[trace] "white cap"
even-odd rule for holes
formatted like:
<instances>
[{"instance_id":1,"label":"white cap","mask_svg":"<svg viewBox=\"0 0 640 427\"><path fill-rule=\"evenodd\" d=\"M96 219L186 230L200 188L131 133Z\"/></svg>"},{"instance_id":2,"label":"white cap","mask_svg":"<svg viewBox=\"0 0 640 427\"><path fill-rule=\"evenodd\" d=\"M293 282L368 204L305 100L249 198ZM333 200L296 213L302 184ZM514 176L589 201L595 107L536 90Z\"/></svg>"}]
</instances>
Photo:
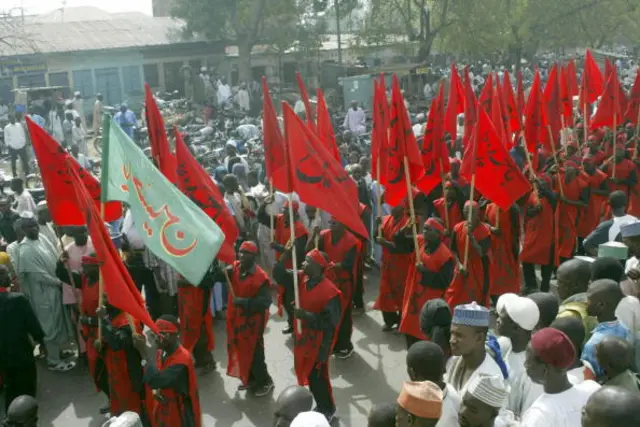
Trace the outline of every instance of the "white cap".
<instances>
[{"instance_id":1,"label":"white cap","mask_svg":"<svg viewBox=\"0 0 640 427\"><path fill-rule=\"evenodd\" d=\"M503 378L496 376L479 375L471 380L467 388L467 392L482 402L494 408L502 408L505 404L510 392L510 388Z\"/></svg>"},{"instance_id":2,"label":"white cap","mask_svg":"<svg viewBox=\"0 0 640 427\"><path fill-rule=\"evenodd\" d=\"M307 412L303 412L298 414L295 418L290 425L290 427L331 427L324 415L317 412L311 411Z\"/></svg>"},{"instance_id":3,"label":"white cap","mask_svg":"<svg viewBox=\"0 0 640 427\"><path fill-rule=\"evenodd\" d=\"M532 300L528 298L519 296L512 293L507 293L500 296L497 303L496 308L499 314L505 311L508 316L520 327L528 331L532 331L538 323L540 315L539 309L536 303Z\"/></svg>"}]
</instances>

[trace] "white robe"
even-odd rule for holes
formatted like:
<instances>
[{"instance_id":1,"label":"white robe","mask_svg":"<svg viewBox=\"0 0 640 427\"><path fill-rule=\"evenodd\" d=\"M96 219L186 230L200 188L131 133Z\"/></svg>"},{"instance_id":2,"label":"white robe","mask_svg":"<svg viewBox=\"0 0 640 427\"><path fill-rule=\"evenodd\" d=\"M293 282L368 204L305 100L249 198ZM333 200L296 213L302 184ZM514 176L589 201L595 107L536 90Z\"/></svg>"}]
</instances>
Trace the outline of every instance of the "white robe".
<instances>
[{"instance_id":1,"label":"white robe","mask_svg":"<svg viewBox=\"0 0 640 427\"><path fill-rule=\"evenodd\" d=\"M512 351L512 346L510 340L505 337L500 337L498 340L504 360L506 361L509 371L509 376L508 381L511 388L507 405L507 409L511 411L519 418L535 401L544 391L542 386L533 382L527 373L524 364L526 357L525 352L516 353Z\"/></svg>"},{"instance_id":2,"label":"white robe","mask_svg":"<svg viewBox=\"0 0 640 427\"><path fill-rule=\"evenodd\" d=\"M521 423L521 427L579 427L581 424L581 412L590 396L601 387L593 381L588 380L581 384L576 385L561 393L553 394L543 393L525 413L522 418Z\"/></svg>"},{"instance_id":3,"label":"white robe","mask_svg":"<svg viewBox=\"0 0 640 427\"><path fill-rule=\"evenodd\" d=\"M451 357L447 363L446 372L444 378L445 382L451 384L460 396L464 396L467 390L467 387L471 380L480 375L486 375L503 377L502 371L498 365L489 354L486 354L483 363L476 369L465 383L462 383L459 376L462 372L462 357L458 356ZM455 372L459 370L461 372Z\"/></svg>"}]
</instances>

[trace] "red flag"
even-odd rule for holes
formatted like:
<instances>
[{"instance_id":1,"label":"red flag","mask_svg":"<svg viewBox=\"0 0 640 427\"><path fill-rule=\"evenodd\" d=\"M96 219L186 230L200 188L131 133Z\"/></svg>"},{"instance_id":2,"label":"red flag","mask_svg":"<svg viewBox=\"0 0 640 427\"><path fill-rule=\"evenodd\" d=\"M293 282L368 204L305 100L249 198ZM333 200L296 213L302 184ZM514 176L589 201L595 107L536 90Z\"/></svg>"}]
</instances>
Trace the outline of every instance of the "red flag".
<instances>
[{"instance_id":1,"label":"red flag","mask_svg":"<svg viewBox=\"0 0 640 427\"><path fill-rule=\"evenodd\" d=\"M379 173L380 184L386 184L386 167L388 159L388 104L383 74L380 81L374 80L373 118L373 123L371 147L372 154L371 159L371 165L372 175L377 181ZM378 172L378 163L381 169Z\"/></svg>"},{"instance_id":2,"label":"red flag","mask_svg":"<svg viewBox=\"0 0 640 427\"><path fill-rule=\"evenodd\" d=\"M585 103L590 104L596 101L603 91L604 83L602 74L599 68L588 49L586 52L580 90L579 105L582 111L584 107Z\"/></svg>"},{"instance_id":3,"label":"red flag","mask_svg":"<svg viewBox=\"0 0 640 427\"><path fill-rule=\"evenodd\" d=\"M392 206L398 205L407 195L407 186L404 163L406 157L409 168L409 175L412 185L417 182L424 174L424 169L419 148L412 128L400 89L397 77L394 74L392 89L392 101L390 117L389 155L387 165L387 182L385 190L385 202Z\"/></svg>"},{"instance_id":4,"label":"red flag","mask_svg":"<svg viewBox=\"0 0 640 427\"><path fill-rule=\"evenodd\" d=\"M510 116L506 104L506 99L502 85L499 78L496 73L495 88L497 95L497 101L500 107L499 111L501 115L502 129L505 139L510 140L507 142L505 142L510 149L511 145L511 137Z\"/></svg>"},{"instance_id":5,"label":"red flag","mask_svg":"<svg viewBox=\"0 0 640 427\"><path fill-rule=\"evenodd\" d=\"M455 63L452 63L451 67L450 80L448 95L447 109L446 110L444 131L449 133L453 142L457 139L457 115L464 112L464 88L460 79Z\"/></svg>"},{"instance_id":6,"label":"red flag","mask_svg":"<svg viewBox=\"0 0 640 427\"><path fill-rule=\"evenodd\" d=\"M526 107L522 73L523 72L519 71L517 77L517 94L516 103L518 111L519 117L522 118L524 112Z\"/></svg>"},{"instance_id":7,"label":"red flag","mask_svg":"<svg viewBox=\"0 0 640 427\"><path fill-rule=\"evenodd\" d=\"M129 314L149 327L154 332L158 333L158 329L145 308L145 303L114 245L95 204L94 198L85 186L87 171L76 169L76 163L68 157L60 167L66 167L71 185L69 197L74 198L74 205L85 218L82 222L86 224L98 259L100 263L100 270L104 279L104 290L111 305Z\"/></svg>"},{"instance_id":8,"label":"red flag","mask_svg":"<svg viewBox=\"0 0 640 427\"><path fill-rule=\"evenodd\" d=\"M564 119L565 126L569 127L573 127L573 95L571 94L571 90L568 73L568 69L562 68L562 72L560 74L560 92L561 114Z\"/></svg>"},{"instance_id":9,"label":"red flag","mask_svg":"<svg viewBox=\"0 0 640 427\"><path fill-rule=\"evenodd\" d=\"M511 141L507 141L507 136L505 133L501 107L500 102L500 98L497 87L494 87L491 105L492 105L491 115L491 119L495 128L496 134L502 144L506 146L510 145Z\"/></svg>"},{"instance_id":10,"label":"red flag","mask_svg":"<svg viewBox=\"0 0 640 427\"><path fill-rule=\"evenodd\" d=\"M483 108L487 112L491 112L491 105L493 90L493 73L489 73L485 82L485 84L478 100L478 105Z\"/></svg>"},{"instance_id":11,"label":"red flag","mask_svg":"<svg viewBox=\"0 0 640 427\"><path fill-rule=\"evenodd\" d=\"M519 111L509 72L505 70L503 81L503 92L505 105L508 116L509 126L512 132L517 133L522 129L522 122L521 111Z\"/></svg>"},{"instance_id":12,"label":"red flag","mask_svg":"<svg viewBox=\"0 0 640 427\"><path fill-rule=\"evenodd\" d=\"M296 72L296 78L297 82L301 95L305 107L306 115L306 120L308 125L312 131L316 132L316 127L314 121L313 115L313 111L311 106L307 90L303 80L299 72Z\"/></svg>"},{"instance_id":13,"label":"red flag","mask_svg":"<svg viewBox=\"0 0 640 427\"><path fill-rule=\"evenodd\" d=\"M605 57L605 68L604 79L605 81L608 80L613 71L613 66L607 57L606 59Z\"/></svg>"},{"instance_id":14,"label":"red flag","mask_svg":"<svg viewBox=\"0 0 640 427\"><path fill-rule=\"evenodd\" d=\"M571 98L578 95L580 91L578 86L576 68L575 62L573 59L568 62L566 69L566 79L568 88L568 92Z\"/></svg>"},{"instance_id":15,"label":"red flag","mask_svg":"<svg viewBox=\"0 0 640 427\"><path fill-rule=\"evenodd\" d=\"M528 152L533 153L537 153L537 147L540 142L548 141L546 125L548 124L542 98L541 85L540 78L538 70L536 70L524 114L525 119L524 132Z\"/></svg>"},{"instance_id":16,"label":"red flag","mask_svg":"<svg viewBox=\"0 0 640 427\"><path fill-rule=\"evenodd\" d=\"M620 100L620 85L617 76L617 72L615 68L613 68L604 88L595 116L591 119L590 127L594 129L606 126L609 127L613 127L614 122L618 125L622 124L623 117L622 114Z\"/></svg>"},{"instance_id":17,"label":"red flag","mask_svg":"<svg viewBox=\"0 0 640 427\"><path fill-rule=\"evenodd\" d=\"M630 93L630 96L625 113L625 119L636 125L638 124L638 116L640 112L640 68L636 75L635 81Z\"/></svg>"},{"instance_id":18,"label":"red flag","mask_svg":"<svg viewBox=\"0 0 640 427\"><path fill-rule=\"evenodd\" d=\"M26 117L27 124L34 151L38 161L46 198L53 222L59 226L79 226L85 224L85 215L76 204L76 200L73 191L73 183L67 169L66 160L70 159L75 171L82 176L83 183L98 209L101 205L101 190L100 183L91 173L84 173L80 165L50 135L28 117ZM105 206L105 221L114 221L122 217L121 203L117 202L107 202Z\"/></svg>"},{"instance_id":19,"label":"red flag","mask_svg":"<svg viewBox=\"0 0 640 427\"><path fill-rule=\"evenodd\" d=\"M480 109L478 122L475 127L472 144L466 149L461 167L460 174L470 180L475 173L475 186L482 195L495 203L502 209L508 209L521 197L531 190L531 185L517 166L500 140L493 125L486 112Z\"/></svg>"},{"instance_id":20,"label":"red flag","mask_svg":"<svg viewBox=\"0 0 640 427\"><path fill-rule=\"evenodd\" d=\"M152 155L157 167L168 180L175 184L177 179L176 172L177 167L175 155L171 152L167 137L165 125L164 121L148 84L145 83L145 113L150 143Z\"/></svg>"},{"instance_id":21,"label":"red flag","mask_svg":"<svg viewBox=\"0 0 640 427\"><path fill-rule=\"evenodd\" d=\"M265 162L266 174L272 181L273 186L277 189L286 193L291 192L291 183L289 175L287 171L286 154L283 137L269 91L267 84L266 78L262 76L263 100L263 140L265 155ZM285 168L284 173L275 173L280 169Z\"/></svg>"},{"instance_id":22,"label":"red flag","mask_svg":"<svg viewBox=\"0 0 640 427\"><path fill-rule=\"evenodd\" d=\"M465 99L464 106L465 104L464 119L464 132L463 145L466 146L471 136L477 117L477 100L471 84L471 80L469 74L468 66L465 66L464 73L465 71L465 79L464 83Z\"/></svg>"},{"instance_id":23,"label":"red flag","mask_svg":"<svg viewBox=\"0 0 640 427\"><path fill-rule=\"evenodd\" d=\"M192 155L176 128L177 184L178 188L204 211L221 228L226 238L216 257L229 265L235 261L235 243L239 234L236 222L229 211L220 191L200 164Z\"/></svg>"},{"instance_id":24,"label":"red flag","mask_svg":"<svg viewBox=\"0 0 640 427\"><path fill-rule=\"evenodd\" d=\"M620 111L625 114L627 107L627 100L625 91L621 83L618 78L619 92L618 90L619 97ZM615 68L617 74L617 68L610 62L608 58L605 58L605 78L604 76L605 83L609 79Z\"/></svg>"},{"instance_id":25,"label":"red flag","mask_svg":"<svg viewBox=\"0 0 640 427\"><path fill-rule=\"evenodd\" d=\"M444 138L444 124L445 120L444 115L444 85L441 83L438 96L433 99L429 111L424 137L421 149L422 160L425 171L424 176L416 183L416 187L425 194L429 194L441 181L442 173L446 173L450 171L450 166L448 154Z\"/></svg>"},{"instance_id":26,"label":"red flag","mask_svg":"<svg viewBox=\"0 0 640 427\"><path fill-rule=\"evenodd\" d=\"M341 162L341 157L336 142L332 122L323 94L322 90L318 88L316 91L317 93L317 134L319 138L325 145L327 149L340 164Z\"/></svg>"},{"instance_id":27,"label":"red flag","mask_svg":"<svg viewBox=\"0 0 640 427\"><path fill-rule=\"evenodd\" d=\"M286 145L291 165L293 180L293 189L298 195L302 201L329 213L335 219L363 237L367 237L368 233L359 215L359 205L356 184L349 176L314 133L308 128L287 104L283 104L283 112L285 125Z\"/></svg>"},{"instance_id":28,"label":"red flag","mask_svg":"<svg viewBox=\"0 0 640 427\"><path fill-rule=\"evenodd\" d=\"M548 79L543 94L546 107L547 119L552 131L552 133L554 140L559 139L561 127L561 114L560 93L558 71L557 64L554 64L548 75Z\"/></svg>"}]
</instances>

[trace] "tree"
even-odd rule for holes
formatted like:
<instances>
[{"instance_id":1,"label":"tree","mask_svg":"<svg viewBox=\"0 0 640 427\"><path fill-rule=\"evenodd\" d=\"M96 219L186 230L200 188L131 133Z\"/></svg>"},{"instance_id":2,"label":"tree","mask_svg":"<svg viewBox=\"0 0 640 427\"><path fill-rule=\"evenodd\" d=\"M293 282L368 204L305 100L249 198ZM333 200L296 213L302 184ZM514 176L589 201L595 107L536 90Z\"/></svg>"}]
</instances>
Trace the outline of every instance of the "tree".
<instances>
[{"instance_id":1,"label":"tree","mask_svg":"<svg viewBox=\"0 0 640 427\"><path fill-rule=\"evenodd\" d=\"M0 56L10 56L15 55L18 50L22 51L25 48L36 53L37 49L36 45L25 27L21 18L13 14L11 10L7 11L0 11Z\"/></svg>"},{"instance_id":2,"label":"tree","mask_svg":"<svg viewBox=\"0 0 640 427\"><path fill-rule=\"evenodd\" d=\"M269 43L268 37L296 25L299 10L298 1L292 0L174 0L171 12L172 16L186 21L185 36L200 34L210 40L227 42L238 45L239 65L239 76L241 81L249 81L251 77L251 50L258 43Z\"/></svg>"},{"instance_id":3,"label":"tree","mask_svg":"<svg viewBox=\"0 0 640 427\"><path fill-rule=\"evenodd\" d=\"M370 11L365 21L365 28L360 36L365 41L372 44L380 43L389 35L399 35L407 37L409 41L417 42L419 46L419 59L425 61L430 54L435 40L452 25L454 16L450 12L454 1L446 0L371 0L371 6Z\"/></svg>"}]
</instances>

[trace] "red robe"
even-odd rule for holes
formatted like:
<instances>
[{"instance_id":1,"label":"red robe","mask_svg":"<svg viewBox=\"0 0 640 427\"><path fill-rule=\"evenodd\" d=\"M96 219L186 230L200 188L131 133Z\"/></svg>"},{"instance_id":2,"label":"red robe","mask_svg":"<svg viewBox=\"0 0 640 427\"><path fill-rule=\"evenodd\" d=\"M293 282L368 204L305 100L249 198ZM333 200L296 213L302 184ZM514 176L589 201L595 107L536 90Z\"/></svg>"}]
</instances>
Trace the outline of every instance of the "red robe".
<instances>
[{"instance_id":1,"label":"red robe","mask_svg":"<svg viewBox=\"0 0 640 427\"><path fill-rule=\"evenodd\" d=\"M628 179L632 173L636 170L636 165L631 161L625 158L621 162L616 165L616 179ZM618 190L623 192L629 196L629 186L622 184L610 184L611 192ZM605 166L604 171L609 177L612 177L613 171L611 162Z\"/></svg>"},{"instance_id":2,"label":"red robe","mask_svg":"<svg viewBox=\"0 0 640 427\"><path fill-rule=\"evenodd\" d=\"M284 246L289 242L291 235L291 227L285 225L285 214L277 214L274 220L275 225L274 242L283 246ZM301 220L299 220L294 222L294 234L296 239L306 235L308 236L308 232ZM278 315L283 316L284 292L284 288L278 285L277 289L278 293L277 297L278 309ZM286 269L293 269L293 262L291 258L286 261L284 265ZM276 251L275 254L276 260L280 259L282 253ZM299 268L303 260L297 260Z\"/></svg>"},{"instance_id":3,"label":"red robe","mask_svg":"<svg viewBox=\"0 0 640 427\"><path fill-rule=\"evenodd\" d=\"M579 220L581 208L566 203L560 202L558 206L558 257L563 258L571 258L576 245L577 233L577 225ZM569 183L566 182L564 173L562 171L554 180L558 194L560 194L558 186L558 179L562 179L562 186L565 198L572 201L579 201L581 193L587 184L578 176Z\"/></svg>"},{"instance_id":4,"label":"red robe","mask_svg":"<svg viewBox=\"0 0 640 427\"><path fill-rule=\"evenodd\" d=\"M606 203L606 196L604 196L593 193L593 190L600 190L603 182L607 179L607 175L597 168L592 176L582 172L582 178L584 182L586 182L591 191L589 198L588 206L580 210L580 220L578 223L577 229L578 237L585 238L596 228L599 223L603 212L603 208Z\"/></svg>"},{"instance_id":5,"label":"red robe","mask_svg":"<svg viewBox=\"0 0 640 427\"><path fill-rule=\"evenodd\" d=\"M469 242L467 270L468 274L466 278L463 274L455 274L450 286L445 293L445 299L451 308L458 305L468 303L475 301L479 304L488 306L489 302L489 294L488 283L485 283L485 269L482 257L477 252ZM465 247L467 239L466 220L455 225L453 232L453 237L455 245L455 250L460 263L464 265ZM480 223L473 232L475 238L477 242L487 239L490 239L491 235L489 228L486 224ZM489 260L492 254L489 252Z\"/></svg>"},{"instance_id":6,"label":"red robe","mask_svg":"<svg viewBox=\"0 0 640 427\"><path fill-rule=\"evenodd\" d=\"M583 151L583 155L586 156L590 156L593 160L594 164L598 167L602 164L607 157L607 156L603 151L599 149L595 153L591 153L590 149L586 147Z\"/></svg>"},{"instance_id":7,"label":"red robe","mask_svg":"<svg viewBox=\"0 0 640 427\"><path fill-rule=\"evenodd\" d=\"M525 204L525 213L524 217L525 227L522 249L520 252L520 259L522 263L528 263L536 265L548 265L555 260L555 255L551 253L556 246L557 226L555 219L555 211L548 199L542 196L538 197L531 191ZM542 210L532 217L528 216L526 212L527 208L536 206L539 202Z\"/></svg>"},{"instance_id":8,"label":"red robe","mask_svg":"<svg viewBox=\"0 0 640 427\"><path fill-rule=\"evenodd\" d=\"M97 390L101 390L97 379L101 376L99 369L104 369L104 359L101 364L99 361L104 358L97 350L94 344L98 337L97 317L96 312L99 305L99 288L98 281L90 285L87 276L83 275L81 285L81 316L88 317L91 321L95 321L96 325L82 324L82 336L85 341L87 359L89 371Z\"/></svg>"},{"instance_id":9,"label":"red robe","mask_svg":"<svg viewBox=\"0 0 640 427\"><path fill-rule=\"evenodd\" d=\"M424 340L426 339L420 328L420 313L424 304L430 300L444 297L446 289L437 289L426 287L421 284L422 274L416 266L414 254L411 258L411 260L407 274L406 289L404 296L402 312L402 318L399 327L399 332ZM439 272L448 261L454 261L453 255L447 246L441 243L433 253L429 253L425 252L424 236L418 236L418 243L421 263L431 272Z\"/></svg>"},{"instance_id":10,"label":"red robe","mask_svg":"<svg viewBox=\"0 0 640 427\"><path fill-rule=\"evenodd\" d=\"M129 366L127 355L129 351L134 358L137 354L137 362L140 367L141 359L135 348L114 350L106 344L105 357L105 361L109 377L110 395L110 411L112 415L119 415L126 411L141 413L143 400L142 401L141 390L136 390L130 374L130 369L134 369ZM126 313L119 313L111 322L114 329L120 329L129 325ZM142 325L140 324L136 325L137 333L142 333Z\"/></svg>"},{"instance_id":11,"label":"red robe","mask_svg":"<svg viewBox=\"0 0 640 427\"><path fill-rule=\"evenodd\" d=\"M318 363L318 355L324 336L324 331L309 328L305 320L301 319L301 333L298 333L296 326L296 337L294 347L294 366L297 379L299 385L304 386L308 384L308 378L315 365ZM321 313L325 308L331 299L340 295L339 289L329 280L325 277L309 291L307 288L308 277L299 271L298 275L300 308L314 314ZM333 342L335 343L339 326L338 323L334 332ZM328 352L329 356L333 351L333 343Z\"/></svg>"},{"instance_id":12,"label":"red robe","mask_svg":"<svg viewBox=\"0 0 640 427\"><path fill-rule=\"evenodd\" d=\"M178 286L178 293L179 312L180 326L180 334L181 344L188 350L192 352L201 335L202 328L205 328L205 332L207 341L207 350L212 352L215 346L215 339L213 331L213 317L210 305L208 299L210 293L197 286Z\"/></svg>"},{"instance_id":13,"label":"red robe","mask_svg":"<svg viewBox=\"0 0 640 427\"><path fill-rule=\"evenodd\" d=\"M195 427L202 427L200 404L197 385L197 379L191 352L182 346L179 346L173 354L169 355L166 359L162 360L162 351L158 351L157 360L157 369L161 371L175 365L183 365L187 368L189 385L189 397L190 405L187 406L185 397L174 390L170 388L162 389L161 393L166 403L161 403L155 400L153 410L152 425L155 427L172 427L183 426L183 415L185 411L192 410L195 423Z\"/></svg>"},{"instance_id":14,"label":"red robe","mask_svg":"<svg viewBox=\"0 0 640 427\"><path fill-rule=\"evenodd\" d=\"M359 256L361 245L360 240L348 231L346 231L340 240L334 244L332 241L332 235L331 230L323 230L320 234L320 238L322 242L322 249L333 263L341 263L345 258L348 252L355 248L356 254L351 272L337 268L333 268L331 280L337 286L341 293L341 304L343 308L348 307L352 300L353 293L355 289L355 281L358 270Z\"/></svg>"},{"instance_id":15,"label":"red robe","mask_svg":"<svg viewBox=\"0 0 640 427\"><path fill-rule=\"evenodd\" d=\"M433 204L438 217L442 220L443 224L445 224L445 228L451 231L454 229L455 225L464 220L463 216L462 211L458 202L454 201L448 208L449 222L449 227L447 228L446 225L445 209L444 198L439 198L434 201Z\"/></svg>"},{"instance_id":16,"label":"red robe","mask_svg":"<svg viewBox=\"0 0 640 427\"><path fill-rule=\"evenodd\" d=\"M227 336L227 352L228 356L227 375L241 380L244 385L248 384L252 364L256 346L263 334L269 317L269 311L254 313L248 311L241 307L233 304L233 296L229 293L226 322ZM235 296L242 298L252 298L256 296L260 289L265 283L269 283L269 278L262 268L256 265L254 271L244 277L240 277L240 262L236 261L233 265L233 270L230 277Z\"/></svg>"},{"instance_id":17,"label":"red robe","mask_svg":"<svg viewBox=\"0 0 640 427\"><path fill-rule=\"evenodd\" d=\"M490 267L490 287L489 292L491 296L499 296L505 293L519 293L521 282L520 265L518 257L519 248L520 226L519 221L514 221L513 210L503 210L493 203L489 203L486 207L485 214L485 220L492 226L498 226L501 231L500 235L491 235L491 249L492 257ZM498 213L500 219L497 221Z\"/></svg>"},{"instance_id":18,"label":"red robe","mask_svg":"<svg viewBox=\"0 0 640 427\"><path fill-rule=\"evenodd\" d=\"M374 304L373 308L385 312L400 312L402 307L404 294L404 289L407 278L407 274L413 258L411 253L407 254L397 254L382 246L382 257L379 295ZM409 215L404 215L397 223L392 215L388 215L383 218L382 225L382 235L385 240L393 242L395 235L406 227L410 219Z\"/></svg>"}]
</instances>

